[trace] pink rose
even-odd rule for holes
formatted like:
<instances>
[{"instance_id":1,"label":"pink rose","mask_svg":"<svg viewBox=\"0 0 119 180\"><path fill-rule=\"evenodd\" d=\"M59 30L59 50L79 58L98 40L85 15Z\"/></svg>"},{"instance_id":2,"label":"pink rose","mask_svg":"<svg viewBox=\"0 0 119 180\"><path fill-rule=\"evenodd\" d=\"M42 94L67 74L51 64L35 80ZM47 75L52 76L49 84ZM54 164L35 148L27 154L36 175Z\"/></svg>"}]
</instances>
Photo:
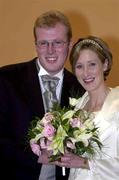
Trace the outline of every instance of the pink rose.
<instances>
[{"instance_id":1,"label":"pink rose","mask_svg":"<svg viewBox=\"0 0 119 180\"><path fill-rule=\"evenodd\" d=\"M30 146L32 150L34 153L35 154L39 156L41 153L40 147L37 143L32 140L30 140Z\"/></svg>"},{"instance_id":2,"label":"pink rose","mask_svg":"<svg viewBox=\"0 0 119 180\"><path fill-rule=\"evenodd\" d=\"M51 142L50 140L49 142L49 140L45 138L41 138L40 141L41 150L42 149L46 149L50 146Z\"/></svg>"},{"instance_id":3,"label":"pink rose","mask_svg":"<svg viewBox=\"0 0 119 180\"><path fill-rule=\"evenodd\" d=\"M80 120L80 118L71 118L70 121L70 125L73 127L81 127L81 123L82 124Z\"/></svg>"},{"instance_id":4,"label":"pink rose","mask_svg":"<svg viewBox=\"0 0 119 180\"><path fill-rule=\"evenodd\" d=\"M50 141L51 137L55 136L54 135L56 130L55 129L51 124L46 124L44 128L42 133L44 137L48 138Z\"/></svg>"},{"instance_id":5,"label":"pink rose","mask_svg":"<svg viewBox=\"0 0 119 180\"><path fill-rule=\"evenodd\" d=\"M51 122L54 118L54 116L49 112L47 113L46 113L41 121L42 124L45 125Z\"/></svg>"}]
</instances>

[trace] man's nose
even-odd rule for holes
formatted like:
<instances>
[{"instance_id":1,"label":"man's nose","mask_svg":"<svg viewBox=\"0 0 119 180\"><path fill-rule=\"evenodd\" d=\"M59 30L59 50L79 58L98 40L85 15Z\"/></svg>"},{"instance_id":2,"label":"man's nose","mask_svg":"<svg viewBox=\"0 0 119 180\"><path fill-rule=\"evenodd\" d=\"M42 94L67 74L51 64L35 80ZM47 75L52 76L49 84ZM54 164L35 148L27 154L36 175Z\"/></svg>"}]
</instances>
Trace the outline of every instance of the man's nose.
<instances>
[{"instance_id":1,"label":"man's nose","mask_svg":"<svg viewBox=\"0 0 119 180\"><path fill-rule=\"evenodd\" d=\"M48 45L47 50L49 54L51 54L55 52L55 48L53 42L52 42L48 43Z\"/></svg>"}]
</instances>

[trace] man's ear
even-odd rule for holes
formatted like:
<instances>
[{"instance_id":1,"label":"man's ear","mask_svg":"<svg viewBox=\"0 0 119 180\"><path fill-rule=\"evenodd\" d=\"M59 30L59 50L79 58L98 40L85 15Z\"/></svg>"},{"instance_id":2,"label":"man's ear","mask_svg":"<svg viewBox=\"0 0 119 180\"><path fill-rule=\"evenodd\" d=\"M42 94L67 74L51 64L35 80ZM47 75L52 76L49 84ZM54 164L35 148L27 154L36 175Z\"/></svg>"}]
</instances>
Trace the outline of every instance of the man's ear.
<instances>
[{"instance_id":1,"label":"man's ear","mask_svg":"<svg viewBox=\"0 0 119 180\"><path fill-rule=\"evenodd\" d=\"M69 44L69 50L71 51L73 45L73 41L71 40Z\"/></svg>"}]
</instances>

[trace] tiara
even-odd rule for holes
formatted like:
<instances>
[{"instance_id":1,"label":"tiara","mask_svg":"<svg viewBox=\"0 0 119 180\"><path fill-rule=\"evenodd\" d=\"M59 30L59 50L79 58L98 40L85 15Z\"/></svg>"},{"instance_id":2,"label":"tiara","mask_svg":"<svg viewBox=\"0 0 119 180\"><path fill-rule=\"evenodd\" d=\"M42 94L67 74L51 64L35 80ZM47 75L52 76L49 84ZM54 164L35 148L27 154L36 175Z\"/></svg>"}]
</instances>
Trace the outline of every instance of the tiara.
<instances>
[{"instance_id":1,"label":"tiara","mask_svg":"<svg viewBox=\"0 0 119 180\"><path fill-rule=\"evenodd\" d=\"M79 45L81 46L87 43L93 44L97 49L103 50L103 48L95 41L91 39L85 39L81 41L76 45L80 46Z\"/></svg>"}]
</instances>

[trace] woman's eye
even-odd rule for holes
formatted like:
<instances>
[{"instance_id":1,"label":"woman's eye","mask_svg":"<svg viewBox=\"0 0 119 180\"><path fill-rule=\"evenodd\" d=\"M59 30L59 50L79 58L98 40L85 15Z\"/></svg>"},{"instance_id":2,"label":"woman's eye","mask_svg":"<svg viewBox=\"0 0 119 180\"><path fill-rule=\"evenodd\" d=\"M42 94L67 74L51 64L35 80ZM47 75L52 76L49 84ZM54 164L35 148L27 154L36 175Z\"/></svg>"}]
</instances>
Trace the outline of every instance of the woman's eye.
<instances>
[{"instance_id":1,"label":"woman's eye","mask_svg":"<svg viewBox=\"0 0 119 180\"><path fill-rule=\"evenodd\" d=\"M82 67L82 65L76 65L77 70L78 69L81 69Z\"/></svg>"}]
</instances>

